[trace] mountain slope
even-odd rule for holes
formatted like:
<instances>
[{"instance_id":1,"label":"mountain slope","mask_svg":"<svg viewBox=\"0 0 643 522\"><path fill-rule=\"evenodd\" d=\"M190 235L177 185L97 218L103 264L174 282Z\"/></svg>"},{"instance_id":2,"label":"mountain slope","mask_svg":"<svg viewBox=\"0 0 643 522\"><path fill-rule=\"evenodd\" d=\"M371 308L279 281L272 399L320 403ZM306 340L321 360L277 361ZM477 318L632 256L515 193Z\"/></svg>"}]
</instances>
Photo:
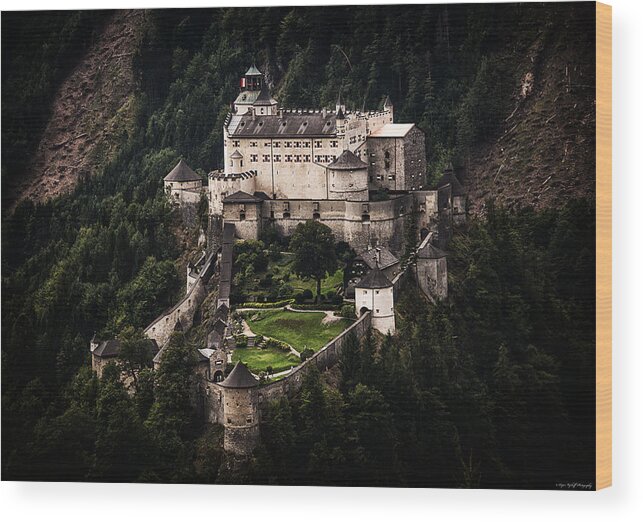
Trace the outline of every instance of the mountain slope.
<instances>
[{"instance_id":1,"label":"mountain slope","mask_svg":"<svg viewBox=\"0 0 643 522\"><path fill-rule=\"evenodd\" d=\"M72 190L76 183L83 175L90 174L96 165L111 156L122 134L130 131L135 82L132 61L145 11L116 11L107 23L99 37L76 67L60 86L55 96L50 117L33 158L23 178L8 188L13 198L13 206L23 199L29 198L35 201L43 201Z\"/></svg>"},{"instance_id":2,"label":"mountain slope","mask_svg":"<svg viewBox=\"0 0 643 522\"><path fill-rule=\"evenodd\" d=\"M470 192L470 207L473 212L479 212L487 199L491 198L510 207L519 206L532 206L538 209L562 205L571 198L593 198L595 190L595 84L594 43L591 35L571 30L550 32L540 36L533 44L528 55L530 65L523 70L520 83L515 86L515 107L503 122L500 136L492 142L480 146L473 155L465 182Z\"/></svg>"}]
</instances>

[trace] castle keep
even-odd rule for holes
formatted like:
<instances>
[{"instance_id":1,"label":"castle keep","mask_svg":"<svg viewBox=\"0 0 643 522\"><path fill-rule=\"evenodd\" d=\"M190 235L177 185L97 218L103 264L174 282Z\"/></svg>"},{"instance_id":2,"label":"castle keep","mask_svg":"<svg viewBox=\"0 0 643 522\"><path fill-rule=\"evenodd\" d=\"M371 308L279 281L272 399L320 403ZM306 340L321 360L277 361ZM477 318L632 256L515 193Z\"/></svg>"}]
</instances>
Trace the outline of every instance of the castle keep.
<instances>
[{"instance_id":1,"label":"castle keep","mask_svg":"<svg viewBox=\"0 0 643 522\"><path fill-rule=\"evenodd\" d=\"M338 97L334 110L280 109L259 71L252 66L241 80L241 89L224 124L224 168L209 173L207 184L182 159L163 180L168 197L188 215L195 215L194 209L206 195L210 217L208 247L199 260L187 267L186 294L176 305L159 316L143 331L150 340L150 356L155 369L160 365L172 332L191 328L211 288L210 280L215 273L219 284L214 319L198 353L195 390L199 409L205 421L224 425L224 449L237 455L250 455L259 440L262 410L274 399L298 392L304 375L313 365L324 371L337 362L349 334L362 338L371 327L383 334L395 333L395 302L403 277L412 277L431 303L447 297L447 256L434 243L444 246L453 226L466 220L466 196L453 170L448 170L435 188L427 188L424 133L412 123L394 123L394 108L388 97L379 109L369 112L349 111ZM314 219L328 226L338 241L346 241L359 254L345 272L344 299L355 301L356 321L317 352L274 382L262 385L241 361L225 376L235 344L230 315L234 240L258 239L264 227L273 227L280 235L289 236L298 224ZM102 341L91 339L92 365L100 376L105 365L119 356L120 344L117 340ZM400 260L405 224L412 219L417 225L417 240Z\"/></svg>"}]
</instances>

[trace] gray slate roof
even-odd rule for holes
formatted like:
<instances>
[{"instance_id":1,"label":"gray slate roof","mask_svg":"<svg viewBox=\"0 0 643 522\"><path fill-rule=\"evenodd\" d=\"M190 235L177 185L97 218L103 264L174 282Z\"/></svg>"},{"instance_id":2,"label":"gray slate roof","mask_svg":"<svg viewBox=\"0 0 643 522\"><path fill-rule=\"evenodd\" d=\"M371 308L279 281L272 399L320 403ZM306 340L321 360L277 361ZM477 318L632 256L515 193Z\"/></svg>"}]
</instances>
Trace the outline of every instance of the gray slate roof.
<instances>
[{"instance_id":1,"label":"gray slate roof","mask_svg":"<svg viewBox=\"0 0 643 522\"><path fill-rule=\"evenodd\" d=\"M328 169L339 170L345 170L366 169L368 165L358 158L354 153L347 149L342 152L342 154L338 158L328 165Z\"/></svg>"},{"instance_id":2,"label":"gray slate roof","mask_svg":"<svg viewBox=\"0 0 643 522\"><path fill-rule=\"evenodd\" d=\"M199 175L195 173L182 158L177 164L164 179L164 181L184 182L195 181L201 181L202 179Z\"/></svg>"},{"instance_id":3,"label":"gray slate roof","mask_svg":"<svg viewBox=\"0 0 643 522\"><path fill-rule=\"evenodd\" d=\"M261 91L247 91L243 90L245 91L240 92L236 99L234 103L237 104L244 104L248 105L254 103L258 97Z\"/></svg>"},{"instance_id":4,"label":"gray slate roof","mask_svg":"<svg viewBox=\"0 0 643 522\"><path fill-rule=\"evenodd\" d=\"M240 137L248 136L275 137L315 137L332 136L336 134L335 121L335 113L328 113L324 116L323 112L315 113L293 113L287 112L282 115L265 115L254 116L248 113L231 117L228 129L231 136Z\"/></svg>"},{"instance_id":5,"label":"gray slate roof","mask_svg":"<svg viewBox=\"0 0 643 522\"><path fill-rule=\"evenodd\" d=\"M461 196L466 195L466 191L464 189L462 185L451 168L448 168L444 173L437 183L437 187L438 189L450 184L453 197L454 196Z\"/></svg>"},{"instance_id":6,"label":"gray slate roof","mask_svg":"<svg viewBox=\"0 0 643 522\"><path fill-rule=\"evenodd\" d=\"M374 268L363 278L354 286L357 288L376 289L383 288L387 288L393 286L389 280L381 270L377 268Z\"/></svg>"},{"instance_id":7,"label":"gray slate roof","mask_svg":"<svg viewBox=\"0 0 643 522\"><path fill-rule=\"evenodd\" d=\"M272 105L278 103L272 97L268 88L264 85L261 90L253 105L262 106L267 106Z\"/></svg>"},{"instance_id":8,"label":"gray slate roof","mask_svg":"<svg viewBox=\"0 0 643 522\"><path fill-rule=\"evenodd\" d=\"M263 74L255 67L257 66L253 65L246 71L245 76L260 76Z\"/></svg>"},{"instance_id":9,"label":"gray slate roof","mask_svg":"<svg viewBox=\"0 0 643 522\"><path fill-rule=\"evenodd\" d=\"M121 342L115 338L110 340L102 341L97 348L93 351L93 355L104 358L115 357L120 353L121 347ZM148 345L149 354L151 358L155 356L159 350L158 346L155 340L151 339L146 339L147 347Z\"/></svg>"},{"instance_id":10,"label":"gray slate roof","mask_svg":"<svg viewBox=\"0 0 643 522\"><path fill-rule=\"evenodd\" d=\"M242 191L238 191L227 197L222 201L225 203L255 203L261 201L259 198Z\"/></svg>"},{"instance_id":11,"label":"gray slate roof","mask_svg":"<svg viewBox=\"0 0 643 522\"><path fill-rule=\"evenodd\" d=\"M379 268L384 269L400 262L386 247L376 247L365 251L359 254L358 258L365 262L371 269L375 268L377 265L377 248L380 252L380 257Z\"/></svg>"},{"instance_id":12,"label":"gray slate roof","mask_svg":"<svg viewBox=\"0 0 643 522\"><path fill-rule=\"evenodd\" d=\"M427 243L423 248L418 251L418 258L427 259L437 259L442 258L448 256L445 252L434 246L430 243Z\"/></svg>"},{"instance_id":13,"label":"gray slate roof","mask_svg":"<svg viewBox=\"0 0 643 522\"><path fill-rule=\"evenodd\" d=\"M227 388L250 388L258 385L258 381L251 373L244 364L240 360L228 376L220 385Z\"/></svg>"}]
</instances>

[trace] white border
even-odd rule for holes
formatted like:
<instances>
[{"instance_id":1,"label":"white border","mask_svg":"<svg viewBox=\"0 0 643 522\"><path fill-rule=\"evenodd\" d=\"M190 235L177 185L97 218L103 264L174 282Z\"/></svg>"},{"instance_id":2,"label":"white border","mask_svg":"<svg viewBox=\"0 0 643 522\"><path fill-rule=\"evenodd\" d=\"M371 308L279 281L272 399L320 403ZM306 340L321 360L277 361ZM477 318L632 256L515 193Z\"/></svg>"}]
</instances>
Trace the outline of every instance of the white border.
<instances>
[{"instance_id":1,"label":"white border","mask_svg":"<svg viewBox=\"0 0 643 522\"><path fill-rule=\"evenodd\" d=\"M500 521L585 520L631 520L641 508L639 472L643 463L641 454L643 397L640 374L643 369L639 322L640 297L643 293L640 266L643 254L638 206L643 191L640 144L642 114L641 107L643 32L641 25L643 10L636 0L613 0L613 54L613 116L614 124L613 147L613 308L613 394L614 434L613 487L597 493L546 491L522 491L399 489L227 486L209 486L55 483L18 483L4 482L0 484L0 513L4 520L45 520L49 522L80 520L90 522L216 520L240 521L251 520L360 521L451 520ZM0 0L1 10L57 9L184 6L175 0L86 1ZM237 5L242 2L190 0L185 3L191 7ZM305 2L278 0L274 2L243 2L243 5L300 5ZM317 4L354 4L395 3L372 1L313 2Z\"/></svg>"}]
</instances>

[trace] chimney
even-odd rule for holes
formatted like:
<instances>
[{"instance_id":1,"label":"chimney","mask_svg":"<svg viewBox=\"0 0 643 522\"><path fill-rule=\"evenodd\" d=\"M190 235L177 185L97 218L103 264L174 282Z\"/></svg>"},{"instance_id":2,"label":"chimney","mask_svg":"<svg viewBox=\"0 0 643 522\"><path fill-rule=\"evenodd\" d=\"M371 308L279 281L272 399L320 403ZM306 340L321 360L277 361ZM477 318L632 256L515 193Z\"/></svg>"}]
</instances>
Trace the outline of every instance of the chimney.
<instances>
[{"instance_id":1,"label":"chimney","mask_svg":"<svg viewBox=\"0 0 643 522\"><path fill-rule=\"evenodd\" d=\"M376 264L378 268L381 266L381 249L380 247L376 247Z\"/></svg>"},{"instance_id":2,"label":"chimney","mask_svg":"<svg viewBox=\"0 0 643 522\"><path fill-rule=\"evenodd\" d=\"M325 119L327 116L327 109L324 107L322 110L322 117Z\"/></svg>"},{"instance_id":3,"label":"chimney","mask_svg":"<svg viewBox=\"0 0 643 522\"><path fill-rule=\"evenodd\" d=\"M256 120L256 117L255 108L253 107L250 108L252 122Z\"/></svg>"}]
</instances>

